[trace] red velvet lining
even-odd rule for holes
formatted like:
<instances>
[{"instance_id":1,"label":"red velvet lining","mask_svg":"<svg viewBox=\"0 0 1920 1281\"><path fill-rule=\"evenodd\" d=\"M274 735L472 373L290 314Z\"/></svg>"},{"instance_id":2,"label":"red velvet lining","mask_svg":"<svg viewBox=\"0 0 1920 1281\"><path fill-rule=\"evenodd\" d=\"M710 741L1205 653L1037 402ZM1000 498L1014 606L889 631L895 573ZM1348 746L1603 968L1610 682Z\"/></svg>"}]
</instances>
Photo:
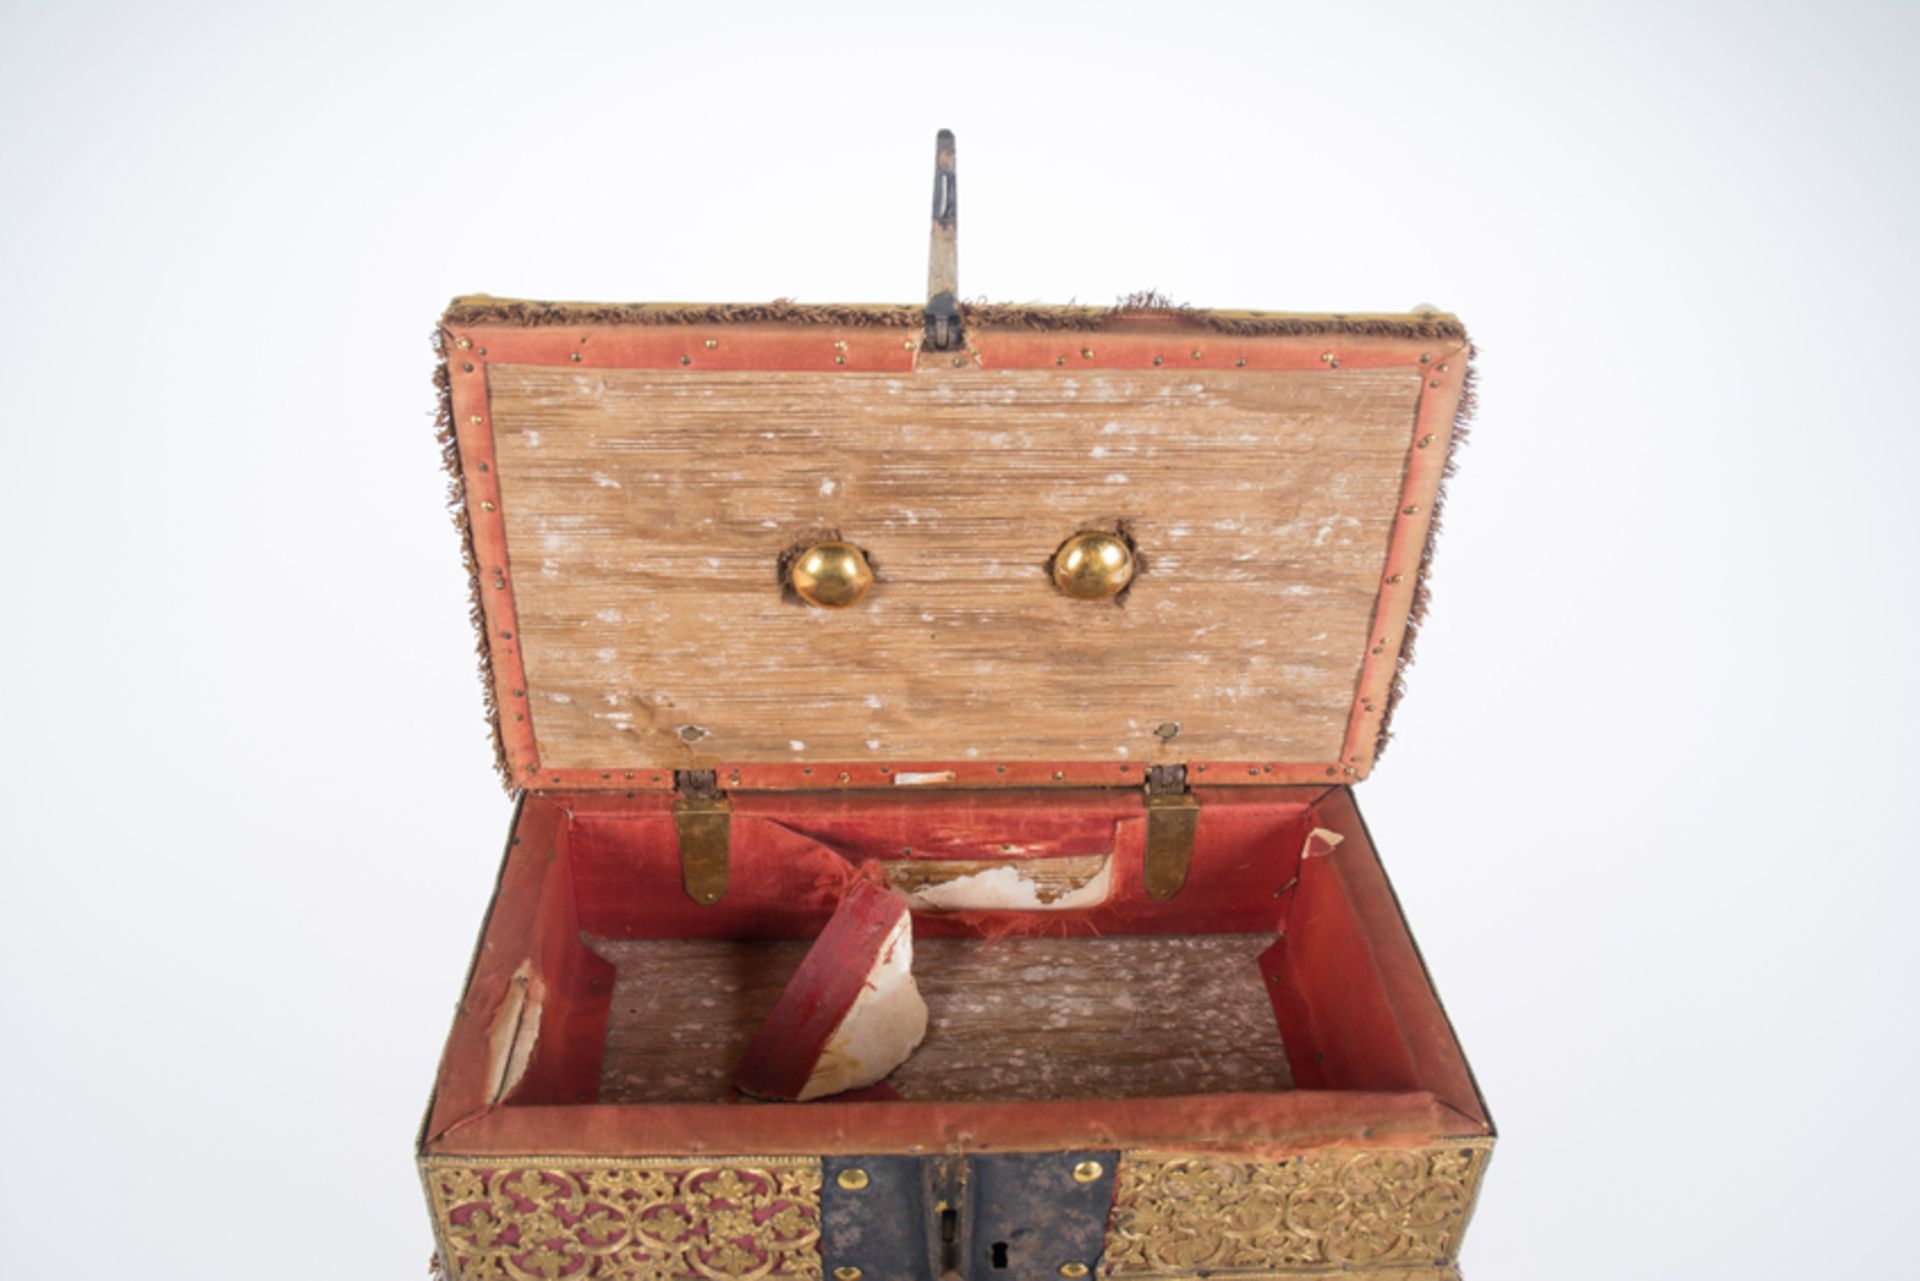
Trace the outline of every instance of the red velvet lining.
<instances>
[{"instance_id":1,"label":"red velvet lining","mask_svg":"<svg viewBox=\"0 0 1920 1281\"><path fill-rule=\"evenodd\" d=\"M532 1154L817 1153L909 1151L949 1148L1167 1147L1255 1152L1334 1142L1391 1142L1491 1132L1470 1077L1346 788L1205 788L1187 885L1166 903L1146 895L1142 875L1145 820L1137 791L1087 789L1021 792L736 794L728 894L714 907L699 907L682 891L669 797L658 794L548 793L527 799L442 1069L427 1133L429 1151ZM916 937L990 935L1009 924L1063 935L1275 932L1278 940L1261 961L1299 1090L1278 1094L1041 1103L818 1102L806 1104L594 1105L610 997L610 968L583 943L583 936L675 938L808 938L821 931L848 879L874 859L1027 859L1112 851L1113 892L1103 905L1065 913L915 914ZM538 1039L524 1076L502 1101L488 1096L498 1078L496 1029L517 969L529 958L542 986ZM1301 848L1315 827L1345 838L1333 853L1301 860Z\"/></svg>"}]
</instances>

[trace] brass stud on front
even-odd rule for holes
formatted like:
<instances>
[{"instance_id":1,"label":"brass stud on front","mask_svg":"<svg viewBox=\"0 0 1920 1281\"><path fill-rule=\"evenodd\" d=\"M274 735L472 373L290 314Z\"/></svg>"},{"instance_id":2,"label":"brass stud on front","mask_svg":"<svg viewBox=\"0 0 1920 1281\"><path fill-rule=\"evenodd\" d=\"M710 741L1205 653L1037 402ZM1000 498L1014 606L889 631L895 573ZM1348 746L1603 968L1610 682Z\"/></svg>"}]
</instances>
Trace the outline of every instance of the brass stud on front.
<instances>
[{"instance_id":1,"label":"brass stud on front","mask_svg":"<svg viewBox=\"0 0 1920 1281\"><path fill-rule=\"evenodd\" d=\"M870 1183L870 1175L861 1167L847 1167L838 1174L836 1182L843 1190L858 1191L867 1188Z\"/></svg>"},{"instance_id":2,"label":"brass stud on front","mask_svg":"<svg viewBox=\"0 0 1920 1281\"><path fill-rule=\"evenodd\" d=\"M679 363L683 366L688 366L692 363L692 359L690 355L683 354L679 358Z\"/></svg>"},{"instance_id":3,"label":"brass stud on front","mask_svg":"<svg viewBox=\"0 0 1920 1281\"><path fill-rule=\"evenodd\" d=\"M1085 359L1092 359L1095 353L1091 347L1083 347L1080 354Z\"/></svg>"},{"instance_id":4,"label":"brass stud on front","mask_svg":"<svg viewBox=\"0 0 1920 1281\"><path fill-rule=\"evenodd\" d=\"M859 1267L851 1265L842 1265L834 1269L833 1275L837 1281L859 1281L864 1274Z\"/></svg>"},{"instance_id":5,"label":"brass stud on front","mask_svg":"<svg viewBox=\"0 0 1920 1281\"><path fill-rule=\"evenodd\" d=\"M569 353L569 357L571 361L577 363L582 360L582 355L578 351Z\"/></svg>"},{"instance_id":6,"label":"brass stud on front","mask_svg":"<svg viewBox=\"0 0 1920 1281\"><path fill-rule=\"evenodd\" d=\"M719 346L717 339L709 338L704 341L704 347L710 350Z\"/></svg>"},{"instance_id":7,"label":"brass stud on front","mask_svg":"<svg viewBox=\"0 0 1920 1281\"><path fill-rule=\"evenodd\" d=\"M1135 572L1135 557L1126 540L1117 534L1102 530L1083 530L1069 537L1056 552L1052 564L1052 577L1057 587L1067 596L1081 600L1107 600L1116 596L1128 586Z\"/></svg>"},{"instance_id":8,"label":"brass stud on front","mask_svg":"<svg viewBox=\"0 0 1920 1281\"><path fill-rule=\"evenodd\" d=\"M471 349L472 345L471 340L466 337L461 337L457 339L457 344L462 350Z\"/></svg>"},{"instance_id":9,"label":"brass stud on front","mask_svg":"<svg viewBox=\"0 0 1920 1281\"><path fill-rule=\"evenodd\" d=\"M1104 1167L1100 1161L1089 1160L1078 1163L1073 1167L1072 1176L1077 1183L1090 1183L1099 1179L1104 1172Z\"/></svg>"},{"instance_id":10,"label":"brass stud on front","mask_svg":"<svg viewBox=\"0 0 1920 1281\"><path fill-rule=\"evenodd\" d=\"M1061 1277L1071 1279L1088 1277L1090 1269L1085 1263L1076 1261L1063 1264L1059 1267L1058 1272Z\"/></svg>"},{"instance_id":11,"label":"brass stud on front","mask_svg":"<svg viewBox=\"0 0 1920 1281\"><path fill-rule=\"evenodd\" d=\"M1163 356L1155 355L1152 360L1153 365L1160 366L1164 363Z\"/></svg>"},{"instance_id":12,"label":"brass stud on front","mask_svg":"<svg viewBox=\"0 0 1920 1281\"><path fill-rule=\"evenodd\" d=\"M808 604L833 609L848 607L863 599L873 584L873 574L865 555L857 546L843 541L833 540L812 545L794 559L788 570L788 580L796 594Z\"/></svg>"}]
</instances>

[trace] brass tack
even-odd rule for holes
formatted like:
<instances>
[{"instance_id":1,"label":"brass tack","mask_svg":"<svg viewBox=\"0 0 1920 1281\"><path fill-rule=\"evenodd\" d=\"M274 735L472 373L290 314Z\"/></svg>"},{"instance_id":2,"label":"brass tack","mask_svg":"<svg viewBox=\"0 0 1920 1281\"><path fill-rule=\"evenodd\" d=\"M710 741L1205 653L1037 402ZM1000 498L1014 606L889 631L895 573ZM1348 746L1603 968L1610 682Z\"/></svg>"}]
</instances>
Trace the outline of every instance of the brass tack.
<instances>
[{"instance_id":1,"label":"brass tack","mask_svg":"<svg viewBox=\"0 0 1920 1281\"><path fill-rule=\"evenodd\" d=\"M483 510L490 512L495 510L495 504L491 501L483 501L482 504Z\"/></svg>"},{"instance_id":2,"label":"brass tack","mask_svg":"<svg viewBox=\"0 0 1920 1281\"><path fill-rule=\"evenodd\" d=\"M1386 582L1390 584L1399 584L1403 579L1403 575L1397 574L1387 577Z\"/></svg>"},{"instance_id":3,"label":"brass tack","mask_svg":"<svg viewBox=\"0 0 1920 1281\"><path fill-rule=\"evenodd\" d=\"M1203 355L1202 351L1196 348L1191 354L1192 358L1196 360L1202 359Z\"/></svg>"},{"instance_id":4,"label":"brass tack","mask_svg":"<svg viewBox=\"0 0 1920 1281\"><path fill-rule=\"evenodd\" d=\"M1329 766L1325 771L1328 776L1335 776L1337 772L1334 767Z\"/></svg>"},{"instance_id":5,"label":"brass tack","mask_svg":"<svg viewBox=\"0 0 1920 1281\"><path fill-rule=\"evenodd\" d=\"M848 362L844 355L835 355L835 363L839 365L844 365Z\"/></svg>"},{"instance_id":6,"label":"brass tack","mask_svg":"<svg viewBox=\"0 0 1920 1281\"><path fill-rule=\"evenodd\" d=\"M463 371L469 373L474 372L474 367L472 363L468 362L463 362Z\"/></svg>"},{"instance_id":7,"label":"brass tack","mask_svg":"<svg viewBox=\"0 0 1920 1281\"><path fill-rule=\"evenodd\" d=\"M1438 388L1442 385L1438 379L1434 379L1429 382L1429 388Z\"/></svg>"},{"instance_id":8,"label":"brass tack","mask_svg":"<svg viewBox=\"0 0 1920 1281\"><path fill-rule=\"evenodd\" d=\"M1007 772L1007 766L1004 764L998 764L995 768L997 773L1003 774Z\"/></svg>"},{"instance_id":9,"label":"brass tack","mask_svg":"<svg viewBox=\"0 0 1920 1281\"><path fill-rule=\"evenodd\" d=\"M1098 1160L1085 1160L1073 1166L1072 1175L1076 1182L1087 1183L1096 1181L1104 1172L1104 1167Z\"/></svg>"},{"instance_id":10,"label":"brass tack","mask_svg":"<svg viewBox=\"0 0 1920 1281\"><path fill-rule=\"evenodd\" d=\"M1345 766L1343 769L1343 773L1347 776L1355 776L1356 772L1352 766Z\"/></svg>"},{"instance_id":11,"label":"brass tack","mask_svg":"<svg viewBox=\"0 0 1920 1281\"><path fill-rule=\"evenodd\" d=\"M834 350L845 352L848 348L847 343L843 340L839 340L834 342Z\"/></svg>"},{"instance_id":12,"label":"brass tack","mask_svg":"<svg viewBox=\"0 0 1920 1281\"><path fill-rule=\"evenodd\" d=\"M710 349L716 349L719 345L716 339L709 338L704 341L705 348Z\"/></svg>"},{"instance_id":13,"label":"brass tack","mask_svg":"<svg viewBox=\"0 0 1920 1281\"><path fill-rule=\"evenodd\" d=\"M582 360L582 356L578 351L569 353L570 360L577 363Z\"/></svg>"},{"instance_id":14,"label":"brass tack","mask_svg":"<svg viewBox=\"0 0 1920 1281\"><path fill-rule=\"evenodd\" d=\"M1336 359L1329 362L1329 367L1332 369L1338 369L1340 366L1340 362Z\"/></svg>"},{"instance_id":15,"label":"brass tack","mask_svg":"<svg viewBox=\"0 0 1920 1281\"><path fill-rule=\"evenodd\" d=\"M633 780L636 776L634 772L629 771L624 773L623 777L627 780Z\"/></svg>"},{"instance_id":16,"label":"brass tack","mask_svg":"<svg viewBox=\"0 0 1920 1281\"><path fill-rule=\"evenodd\" d=\"M1422 353L1419 358L1420 364L1426 364L1431 362L1431 355L1426 353Z\"/></svg>"},{"instance_id":17,"label":"brass tack","mask_svg":"<svg viewBox=\"0 0 1920 1281\"><path fill-rule=\"evenodd\" d=\"M1236 367L1245 367L1247 363L1246 358L1242 357L1236 360Z\"/></svg>"},{"instance_id":18,"label":"brass tack","mask_svg":"<svg viewBox=\"0 0 1920 1281\"><path fill-rule=\"evenodd\" d=\"M956 368L964 368L967 362L965 357L957 356L953 358L952 365Z\"/></svg>"},{"instance_id":19,"label":"brass tack","mask_svg":"<svg viewBox=\"0 0 1920 1281\"><path fill-rule=\"evenodd\" d=\"M489 464L483 462L479 464L478 470L484 473L490 471Z\"/></svg>"},{"instance_id":20,"label":"brass tack","mask_svg":"<svg viewBox=\"0 0 1920 1281\"><path fill-rule=\"evenodd\" d=\"M850 777L849 772L841 771L838 776L838 781L843 782L843 783L849 781ZM864 1174L862 1176L864 1179Z\"/></svg>"},{"instance_id":21,"label":"brass tack","mask_svg":"<svg viewBox=\"0 0 1920 1281\"><path fill-rule=\"evenodd\" d=\"M1157 355L1153 357L1152 363L1156 366L1159 366L1163 364L1163 357Z\"/></svg>"},{"instance_id":22,"label":"brass tack","mask_svg":"<svg viewBox=\"0 0 1920 1281\"><path fill-rule=\"evenodd\" d=\"M861 1167L847 1167L839 1172L836 1181L841 1188L852 1191L862 1190L870 1185L870 1175Z\"/></svg>"},{"instance_id":23,"label":"brass tack","mask_svg":"<svg viewBox=\"0 0 1920 1281\"><path fill-rule=\"evenodd\" d=\"M482 417L478 415L470 415L470 424L474 426L478 426L482 425L483 421Z\"/></svg>"},{"instance_id":24,"label":"brass tack","mask_svg":"<svg viewBox=\"0 0 1920 1281\"><path fill-rule=\"evenodd\" d=\"M1081 351L1081 356L1086 359L1092 359L1094 355L1094 351L1089 347L1084 347Z\"/></svg>"},{"instance_id":25,"label":"brass tack","mask_svg":"<svg viewBox=\"0 0 1920 1281\"><path fill-rule=\"evenodd\" d=\"M856 1266L844 1265L835 1268L833 1275L837 1281L859 1281L863 1274L861 1269Z\"/></svg>"},{"instance_id":26,"label":"brass tack","mask_svg":"<svg viewBox=\"0 0 1920 1281\"><path fill-rule=\"evenodd\" d=\"M462 349L470 349L472 345L471 340L466 337L461 337L457 339L457 345Z\"/></svg>"},{"instance_id":27,"label":"brass tack","mask_svg":"<svg viewBox=\"0 0 1920 1281\"><path fill-rule=\"evenodd\" d=\"M1436 437L1431 433L1422 437L1417 443L1417 447L1423 449L1428 448Z\"/></svg>"},{"instance_id":28,"label":"brass tack","mask_svg":"<svg viewBox=\"0 0 1920 1281\"><path fill-rule=\"evenodd\" d=\"M1403 508L1403 514L1411 516L1417 514L1419 510L1418 505L1408 505Z\"/></svg>"},{"instance_id":29,"label":"brass tack","mask_svg":"<svg viewBox=\"0 0 1920 1281\"><path fill-rule=\"evenodd\" d=\"M1066 357L1062 356L1056 358L1056 366L1064 366L1066 363Z\"/></svg>"},{"instance_id":30,"label":"brass tack","mask_svg":"<svg viewBox=\"0 0 1920 1281\"><path fill-rule=\"evenodd\" d=\"M1078 1261L1062 1264L1058 1270L1060 1276L1071 1279L1078 1278L1083 1278L1089 1275L1089 1269L1087 1265Z\"/></svg>"},{"instance_id":31,"label":"brass tack","mask_svg":"<svg viewBox=\"0 0 1920 1281\"><path fill-rule=\"evenodd\" d=\"M684 354L679 359L679 363L683 366L691 365L691 356Z\"/></svg>"},{"instance_id":32,"label":"brass tack","mask_svg":"<svg viewBox=\"0 0 1920 1281\"><path fill-rule=\"evenodd\" d=\"M1437 367L1438 372L1444 373L1448 371L1449 366L1445 363L1441 363Z\"/></svg>"},{"instance_id":33,"label":"brass tack","mask_svg":"<svg viewBox=\"0 0 1920 1281\"><path fill-rule=\"evenodd\" d=\"M913 351L917 349L917 344L912 340L905 340L903 343L903 349L909 351Z\"/></svg>"},{"instance_id":34,"label":"brass tack","mask_svg":"<svg viewBox=\"0 0 1920 1281\"><path fill-rule=\"evenodd\" d=\"M1052 776L1055 781L1063 780L1065 776L1063 771L1058 770L1054 771Z\"/></svg>"},{"instance_id":35,"label":"brass tack","mask_svg":"<svg viewBox=\"0 0 1920 1281\"><path fill-rule=\"evenodd\" d=\"M1333 353L1329 352L1324 352L1320 358L1321 358L1323 362L1332 362L1334 359Z\"/></svg>"}]
</instances>

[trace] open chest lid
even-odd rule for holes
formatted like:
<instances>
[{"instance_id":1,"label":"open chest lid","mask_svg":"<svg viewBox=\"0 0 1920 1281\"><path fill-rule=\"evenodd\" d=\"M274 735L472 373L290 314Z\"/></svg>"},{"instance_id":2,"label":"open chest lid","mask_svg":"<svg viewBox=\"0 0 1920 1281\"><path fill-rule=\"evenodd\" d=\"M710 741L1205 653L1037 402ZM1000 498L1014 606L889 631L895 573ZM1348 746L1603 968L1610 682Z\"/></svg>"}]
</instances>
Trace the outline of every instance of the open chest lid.
<instances>
[{"instance_id":1,"label":"open chest lid","mask_svg":"<svg viewBox=\"0 0 1920 1281\"><path fill-rule=\"evenodd\" d=\"M1114 308L958 307L947 351L922 307L588 305L458 299L441 320L444 445L469 552L480 646L502 770L513 788L671 789L675 771L713 771L728 789L1136 784L1152 765L1183 764L1200 784L1354 781L1368 773L1382 744L1418 614L1443 477L1464 405L1470 346L1448 314L1314 316L1189 310L1148 303ZM1132 579L1111 599L1075 599L1056 583L1054 556L1080 531L1116 534L1132 555ZM794 559L823 540L855 545L871 567L872 588L849 608L815 608L793 590Z\"/></svg>"}]
</instances>

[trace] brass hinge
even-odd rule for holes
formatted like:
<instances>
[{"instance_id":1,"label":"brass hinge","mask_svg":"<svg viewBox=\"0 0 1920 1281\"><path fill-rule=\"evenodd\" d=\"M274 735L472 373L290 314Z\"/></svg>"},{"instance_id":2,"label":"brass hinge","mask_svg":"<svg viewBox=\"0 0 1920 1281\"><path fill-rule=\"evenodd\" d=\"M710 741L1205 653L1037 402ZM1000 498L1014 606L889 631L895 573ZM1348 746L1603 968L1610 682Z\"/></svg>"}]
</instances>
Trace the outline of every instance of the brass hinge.
<instances>
[{"instance_id":1,"label":"brass hinge","mask_svg":"<svg viewBox=\"0 0 1920 1281\"><path fill-rule=\"evenodd\" d=\"M1199 813L1199 803L1188 789L1186 765L1156 765L1148 768L1145 790L1145 804L1147 820L1144 879L1149 896L1159 900L1170 899L1180 891L1188 877Z\"/></svg>"},{"instance_id":2,"label":"brass hinge","mask_svg":"<svg viewBox=\"0 0 1920 1281\"><path fill-rule=\"evenodd\" d=\"M674 817L685 892L697 903L707 907L721 900L728 886L730 850L730 799L718 789L715 771L675 771Z\"/></svg>"}]
</instances>

